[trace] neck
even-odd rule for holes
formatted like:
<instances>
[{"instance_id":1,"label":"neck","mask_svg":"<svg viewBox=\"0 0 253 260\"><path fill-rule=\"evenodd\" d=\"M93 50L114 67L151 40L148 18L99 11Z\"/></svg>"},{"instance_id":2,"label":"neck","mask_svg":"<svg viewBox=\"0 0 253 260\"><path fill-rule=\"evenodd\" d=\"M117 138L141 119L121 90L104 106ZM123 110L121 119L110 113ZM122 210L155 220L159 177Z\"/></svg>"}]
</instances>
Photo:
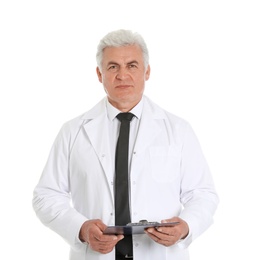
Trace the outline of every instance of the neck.
<instances>
[{"instance_id":1,"label":"neck","mask_svg":"<svg viewBox=\"0 0 253 260\"><path fill-rule=\"evenodd\" d=\"M115 107L122 112L128 112L132 110L140 101L141 100L139 100L135 102L122 102L120 103L114 102L108 98L108 100L111 104L111 105Z\"/></svg>"}]
</instances>

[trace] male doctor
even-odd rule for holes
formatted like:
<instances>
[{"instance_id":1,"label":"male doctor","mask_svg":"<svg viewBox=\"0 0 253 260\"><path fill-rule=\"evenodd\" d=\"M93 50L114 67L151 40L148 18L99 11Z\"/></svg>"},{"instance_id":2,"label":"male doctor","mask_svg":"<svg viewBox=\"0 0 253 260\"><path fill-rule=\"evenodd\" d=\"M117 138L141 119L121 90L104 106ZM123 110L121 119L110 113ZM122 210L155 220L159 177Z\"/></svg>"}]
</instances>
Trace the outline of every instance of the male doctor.
<instances>
[{"instance_id":1,"label":"male doctor","mask_svg":"<svg viewBox=\"0 0 253 260\"><path fill-rule=\"evenodd\" d=\"M190 125L182 119L169 113L155 104L143 94L145 86L145 81L149 79L150 71L148 50L143 39L139 34L126 30L119 30L108 33L99 43L97 53L97 70L98 80L102 83L107 96L91 109L80 116L64 124L54 143L42 175L34 191L33 206L38 217L44 224L56 232L66 240L70 246L70 260L115 260L123 259L146 260L189 260L188 247L192 241L207 229L212 223L213 216L217 207L218 199L211 175L197 139ZM150 221L167 222L180 222L172 227L149 228L142 234L135 234L131 236L131 253L126 254L116 251L117 245L123 242L127 236L120 234L103 234L106 227L115 225L115 153L121 124L116 115L130 111L133 117L130 123L128 167L128 193L131 222L138 222L143 219Z\"/></svg>"}]
</instances>

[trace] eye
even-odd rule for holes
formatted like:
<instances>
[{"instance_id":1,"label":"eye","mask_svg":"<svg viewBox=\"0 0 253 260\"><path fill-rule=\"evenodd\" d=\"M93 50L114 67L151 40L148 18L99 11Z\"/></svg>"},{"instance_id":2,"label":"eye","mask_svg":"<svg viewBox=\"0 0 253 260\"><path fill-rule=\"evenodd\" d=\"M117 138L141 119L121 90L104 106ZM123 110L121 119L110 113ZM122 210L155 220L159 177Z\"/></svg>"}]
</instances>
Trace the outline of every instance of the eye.
<instances>
[{"instance_id":1,"label":"eye","mask_svg":"<svg viewBox=\"0 0 253 260\"><path fill-rule=\"evenodd\" d=\"M137 64L133 63L131 64L129 64L128 67L131 68L137 68Z\"/></svg>"},{"instance_id":2,"label":"eye","mask_svg":"<svg viewBox=\"0 0 253 260\"><path fill-rule=\"evenodd\" d=\"M112 70L113 71L117 70L118 66L114 64L109 66L108 65L108 70Z\"/></svg>"}]
</instances>

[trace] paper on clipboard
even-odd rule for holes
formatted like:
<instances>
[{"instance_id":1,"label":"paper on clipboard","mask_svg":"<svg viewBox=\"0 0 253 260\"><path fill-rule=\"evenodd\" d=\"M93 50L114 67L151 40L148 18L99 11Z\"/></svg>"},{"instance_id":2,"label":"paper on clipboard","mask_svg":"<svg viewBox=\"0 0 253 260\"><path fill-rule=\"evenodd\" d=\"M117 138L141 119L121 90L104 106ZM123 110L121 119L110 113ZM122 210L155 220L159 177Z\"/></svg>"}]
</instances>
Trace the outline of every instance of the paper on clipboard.
<instances>
[{"instance_id":1,"label":"paper on clipboard","mask_svg":"<svg viewBox=\"0 0 253 260\"><path fill-rule=\"evenodd\" d=\"M176 225L180 223L178 222L171 222L165 223L153 222L141 221L137 223L130 223L124 226L109 226L105 229L103 233L106 234L117 234L115 235L121 234L125 235L140 234L144 234L146 229L152 227L171 227Z\"/></svg>"}]
</instances>

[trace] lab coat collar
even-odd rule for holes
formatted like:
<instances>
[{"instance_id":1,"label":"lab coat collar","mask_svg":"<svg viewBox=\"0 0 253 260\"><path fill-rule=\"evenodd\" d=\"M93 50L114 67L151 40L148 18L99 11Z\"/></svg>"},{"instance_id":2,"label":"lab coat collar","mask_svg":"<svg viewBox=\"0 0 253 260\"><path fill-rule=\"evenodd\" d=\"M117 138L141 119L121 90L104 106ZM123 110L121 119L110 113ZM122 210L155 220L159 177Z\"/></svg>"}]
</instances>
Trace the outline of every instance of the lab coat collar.
<instances>
[{"instance_id":1,"label":"lab coat collar","mask_svg":"<svg viewBox=\"0 0 253 260\"><path fill-rule=\"evenodd\" d=\"M144 95L143 104L143 109L137 138L135 146L134 151L139 153L140 152L145 151L146 149L155 138L160 134L161 130L160 120L163 120L166 116L163 110L153 103L150 99L145 96Z\"/></svg>"}]
</instances>

